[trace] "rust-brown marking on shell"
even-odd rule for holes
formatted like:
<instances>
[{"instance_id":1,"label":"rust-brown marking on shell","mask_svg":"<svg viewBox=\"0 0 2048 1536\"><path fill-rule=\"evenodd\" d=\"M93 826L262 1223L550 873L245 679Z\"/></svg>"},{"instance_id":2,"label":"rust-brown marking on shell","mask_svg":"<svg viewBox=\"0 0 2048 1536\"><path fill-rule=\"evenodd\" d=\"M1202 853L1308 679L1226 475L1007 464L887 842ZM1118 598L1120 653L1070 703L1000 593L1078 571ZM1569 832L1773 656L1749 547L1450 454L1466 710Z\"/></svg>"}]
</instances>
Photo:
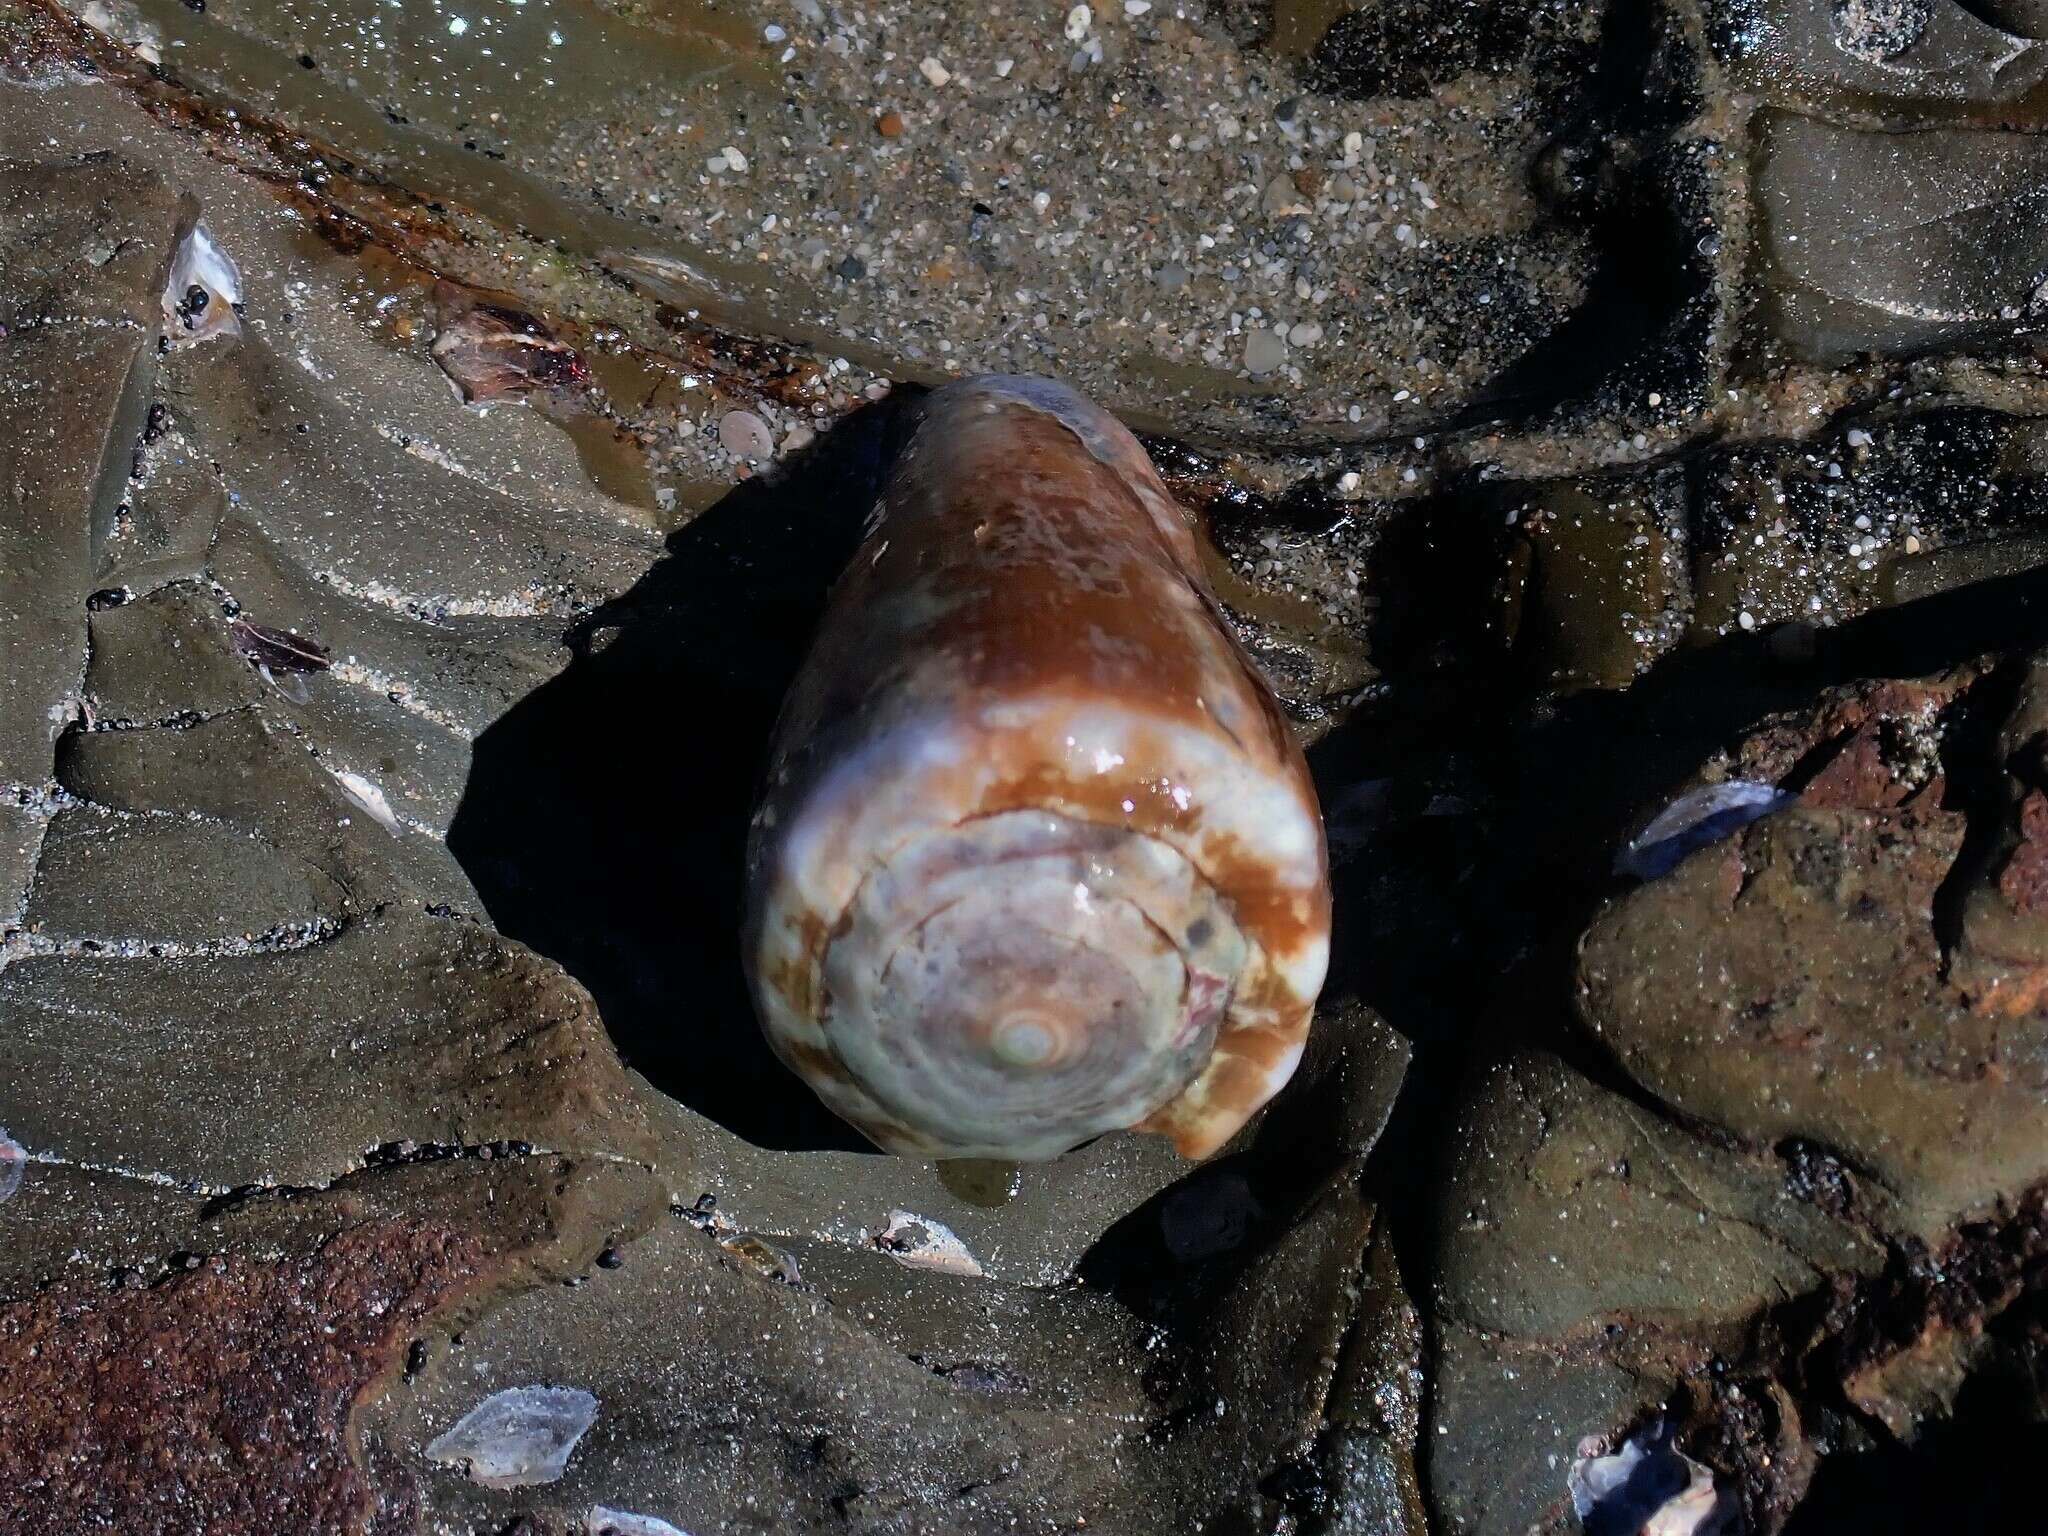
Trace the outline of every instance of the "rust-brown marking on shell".
<instances>
[{"instance_id":1,"label":"rust-brown marking on shell","mask_svg":"<svg viewBox=\"0 0 2048 1536\"><path fill-rule=\"evenodd\" d=\"M1225 903L1259 954L1235 981L1220 1048L1179 1101L1152 1118L1186 1149L1210 1145L1220 1116L1241 1117L1265 1098L1305 1032L1312 998L1297 997L1286 970L1327 938L1329 906L1325 863L1298 858L1287 873L1209 816L1223 787L1200 779L1210 760L1175 761L1176 741L1199 734L1267 784L1290 790L1306 821L1316 820L1314 792L1279 709L1231 631L1204 576L1189 524L1138 447L1111 426L1085 438L1057 414L1018 399L961 385L936 397L892 476L876 526L832 598L814 656L792 693L781 730L776 825L787 838L822 776L894 734L944 729L958 766L917 765L913 782L891 785L883 815L862 816L859 786L834 785L833 818L809 826L806 861L844 889L857 886L911 837L976 817L1033 809L1155 838L1180 850ZM799 958L774 961L760 980L801 1018L822 1022L821 966L839 913L801 913ZM831 1051L777 1042L786 1060L822 1085L850 1081ZM838 1103L833 1106L885 1146L931 1148L932 1138ZM1091 773L1104 749L1122 760Z\"/></svg>"},{"instance_id":2,"label":"rust-brown marking on shell","mask_svg":"<svg viewBox=\"0 0 2048 1536\"><path fill-rule=\"evenodd\" d=\"M781 994L793 1011L802 1016L812 1016L815 1010L817 964L823 953L828 934L827 924L821 915L807 907L790 916L789 922L797 929L798 949L796 957L778 960L760 977L763 984Z\"/></svg>"}]
</instances>

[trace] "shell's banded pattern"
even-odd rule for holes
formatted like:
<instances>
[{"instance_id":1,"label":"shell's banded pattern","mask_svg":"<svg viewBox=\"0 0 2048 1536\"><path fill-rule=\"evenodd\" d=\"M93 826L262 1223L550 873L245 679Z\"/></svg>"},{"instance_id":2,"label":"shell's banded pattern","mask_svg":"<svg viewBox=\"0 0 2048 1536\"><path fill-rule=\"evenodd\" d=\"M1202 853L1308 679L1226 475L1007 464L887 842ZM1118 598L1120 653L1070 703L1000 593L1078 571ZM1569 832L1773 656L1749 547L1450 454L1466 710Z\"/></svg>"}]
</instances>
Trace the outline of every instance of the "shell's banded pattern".
<instances>
[{"instance_id":1,"label":"shell's banded pattern","mask_svg":"<svg viewBox=\"0 0 2048 1536\"><path fill-rule=\"evenodd\" d=\"M1322 826L1306 769L1272 698L1232 638L1203 577L1191 529L1134 438L1103 410L1049 380L982 376L933 392L890 475L869 537L833 596L811 655L787 703L750 853L747 958L762 1022L773 1047L839 1113L887 1149L933 1156L1048 1158L1107 1130L1132 1126L1165 1134L1189 1157L1210 1154L1288 1079L1298 1060L1328 956L1329 904Z\"/></svg>"}]
</instances>

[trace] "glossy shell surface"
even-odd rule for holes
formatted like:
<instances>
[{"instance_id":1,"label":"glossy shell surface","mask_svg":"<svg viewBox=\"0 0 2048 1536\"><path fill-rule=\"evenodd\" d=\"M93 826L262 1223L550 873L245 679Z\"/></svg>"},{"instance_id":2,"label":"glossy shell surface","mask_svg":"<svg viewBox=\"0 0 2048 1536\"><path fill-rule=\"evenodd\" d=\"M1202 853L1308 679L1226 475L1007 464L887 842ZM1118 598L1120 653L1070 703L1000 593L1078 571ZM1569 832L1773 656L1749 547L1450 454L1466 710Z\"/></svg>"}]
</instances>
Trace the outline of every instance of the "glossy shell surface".
<instances>
[{"instance_id":1,"label":"glossy shell surface","mask_svg":"<svg viewBox=\"0 0 2048 1536\"><path fill-rule=\"evenodd\" d=\"M1113 1128L1158 1131L1191 1158L1209 1155L1288 1079L1297 1064L1327 962L1329 910L1323 831L1306 769L1271 696L1235 643L1204 580L1191 528L1133 437L1103 410L1051 380L983 376L929 395L786 706L750 853L747 959L762 1024L777 1053L837 1112L887 1149L929 1156L1046 1159Z\"/></svg>"}]
</instances>

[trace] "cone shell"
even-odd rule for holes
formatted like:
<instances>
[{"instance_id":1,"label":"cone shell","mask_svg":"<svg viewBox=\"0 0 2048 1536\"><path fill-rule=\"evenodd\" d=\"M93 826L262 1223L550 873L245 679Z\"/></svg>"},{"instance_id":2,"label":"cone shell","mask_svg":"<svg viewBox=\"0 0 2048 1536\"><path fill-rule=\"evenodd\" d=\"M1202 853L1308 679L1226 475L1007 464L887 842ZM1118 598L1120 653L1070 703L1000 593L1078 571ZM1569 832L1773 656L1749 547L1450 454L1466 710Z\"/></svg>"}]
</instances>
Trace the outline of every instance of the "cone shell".
<instances>
[{"instance_id":1,"label":"cone shell","mask_svg":"<svg viewBox=\"0 0 2048 1536\"><path fill-rule=\"evenodd\" d=\"M1307 771L1271 696L1232 638L1202 575L1191 529L1138 444L1108 413L1049 379L989 376L953 383L929 395L787 703L750 851L746 961L767 1039L828 1105L886 1149L918 1155L1047 1159L1113 1128L1158 1131L1190 1158L1211 1154L1288 1079L1298 1062L1328 958L1329 902L1322 826Z\"/></svg>"}]
</instances>

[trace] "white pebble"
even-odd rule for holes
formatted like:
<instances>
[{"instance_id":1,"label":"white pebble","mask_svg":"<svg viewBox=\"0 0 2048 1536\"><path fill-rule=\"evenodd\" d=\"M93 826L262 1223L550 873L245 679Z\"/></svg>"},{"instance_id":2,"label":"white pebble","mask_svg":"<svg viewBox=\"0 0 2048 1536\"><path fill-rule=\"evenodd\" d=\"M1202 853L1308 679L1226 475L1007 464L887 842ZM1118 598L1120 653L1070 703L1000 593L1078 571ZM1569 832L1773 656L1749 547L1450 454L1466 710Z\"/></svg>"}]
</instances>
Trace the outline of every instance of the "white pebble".
<instances>
[{"instance_id":1,"label":"white pebble","mask_svg":"<svg viewBox=\"0 0 2048 1536\"><path fill-rule=\"evenodd\" d=\"M1740 628L1745 631L1755 630L1756 619L1750 611L1745 610L1739 613L1737 622Z\"/></svg>"},{"instance_id":2,"label":"white pebble","mask_svg":"<svg viewBox=\"0 0 2048 1536\"><path fill-rule=\"evenodd\" d=\"M935 57L927 56L918 65L919 71L931 86L937 88L945 86L952 78L949 70Z\"/></svg>"},{"instance_id":3,"label":"white pebble","mask_svg":"<svg viewBox=\"0 0 2048 1536\"><path fill-rule=\"evenodd\" d=\"M783 27L773 24L769 24L763 28L764 39L770 43L781 43L787 38L787 32Z\"/></svg>"},{"instance_id":4,"label":"white pebble","mask_svg":"<svg viewBox=\"0 0 2048 1536\"><path fill-rule=\"evenodd\" d=\"M1067 14L1064 25L1064 35L1068 40L1077 42L1086 35L1092 26L1093 16L1090 6L1084 3L1075 5Z\"/></svg>"},{"instance_id":5,"label":"white pebble","mask_svg":"<svg viewBox=\"0 0 2048 1536\"><path fill-rule=\"evenodd\" d=\"M748 168L748 161L742 152L736 147L726 145L721 152L726 168L735 173L744 173Z\"/></svg>"},{"instance_id":6,"label":"white pebble","mask_svg":"<svg viewBox=\"0 0 2048 1536\"><path fill-rule=\"evenodd\" d=\"M1151 0L1124 0L1124 10L1126 15L1132 17L1139 17L1149 12L1152 8Z\"/></svg>"},{"instance_id":7,"label":"white pebble","mask_svg":"<svg viewBox=\"0 0 2048 1536\"><path fill-rule=\"evenodd\" d=\"M995 72L998 78L1007 78L1014 67L1014 60L1006 57L996 61Z\"/></svg>"}]
</instances>

